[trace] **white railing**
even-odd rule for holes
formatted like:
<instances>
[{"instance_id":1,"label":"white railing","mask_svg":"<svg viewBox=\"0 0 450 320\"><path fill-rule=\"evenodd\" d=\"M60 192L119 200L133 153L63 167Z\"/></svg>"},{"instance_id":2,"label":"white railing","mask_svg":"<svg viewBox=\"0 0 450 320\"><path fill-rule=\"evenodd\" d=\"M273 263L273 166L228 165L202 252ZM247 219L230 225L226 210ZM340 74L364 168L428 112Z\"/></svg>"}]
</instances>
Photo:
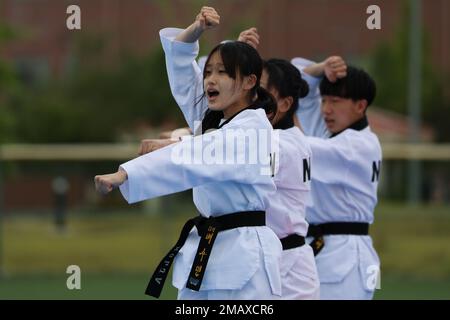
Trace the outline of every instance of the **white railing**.
<instances>
[{"instance_id":1,"label":"white railing","mask_svg":"<svg viewBox=\"0 0 450 320\"><path fill-rule=\"evenodd\" d=\"M137 157L139 144L6 144L0 146L0 161L80 161L127 160ZM420 144L398 143L382 143L383 155L383 160L411 160L434 161L446 161L450 160L450 143L444 144Z\"/></svg>"}]
</instances>

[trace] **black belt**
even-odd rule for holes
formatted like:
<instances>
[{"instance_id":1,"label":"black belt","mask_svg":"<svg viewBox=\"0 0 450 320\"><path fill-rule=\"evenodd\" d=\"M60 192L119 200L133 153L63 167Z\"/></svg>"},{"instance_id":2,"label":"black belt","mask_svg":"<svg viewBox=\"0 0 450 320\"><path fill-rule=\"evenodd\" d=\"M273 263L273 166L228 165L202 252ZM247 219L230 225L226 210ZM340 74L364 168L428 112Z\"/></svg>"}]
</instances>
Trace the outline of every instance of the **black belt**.
<instances>
[{"instance_id":1,"label":"black belt","mask_svg":"<svg viewBox=\"0 0 450 320\"><path fill-rule=\"evenodd\" d=\"M293 234L281 239L280 240L282 244L283 250L286 250L294 248L303 246L305 243L305 239L304 237L297 234Z\"/></svg>"},{"instance_id":2,"label":"black belt","mask_svg":"<svg viewBox=\"0 0 450 320\"><path fill-rule=\"evenodd\" d=\"M185 242L192 228L196 226L198 233L201 238L197 250L196 254L187 283L186 287L193 290L199 291L204 274L211 252L216 237L218 232L240 227L265 226L265 211L247 211L228 214L222 216L206 218L201 216L190 219L184 225L179 238L175 245L162 260L154 272L149 282L145 294L159 298L165 281L175 257Z\"/></svg>"},{"instance_id":3,"label":"black belt","mask_svg":"<svg viewBox=\"0 0 450 320\"><path fill-rule=\"evenodd\" d=\"M334 222L332 223L327 223L315 225L309 225L307 237L314 237L313 241L310 244L313 249L315 256L322 250L325 244L323 236L328 235L369 235L369 223L345 222Z\"/></svg>"}]
</instances>

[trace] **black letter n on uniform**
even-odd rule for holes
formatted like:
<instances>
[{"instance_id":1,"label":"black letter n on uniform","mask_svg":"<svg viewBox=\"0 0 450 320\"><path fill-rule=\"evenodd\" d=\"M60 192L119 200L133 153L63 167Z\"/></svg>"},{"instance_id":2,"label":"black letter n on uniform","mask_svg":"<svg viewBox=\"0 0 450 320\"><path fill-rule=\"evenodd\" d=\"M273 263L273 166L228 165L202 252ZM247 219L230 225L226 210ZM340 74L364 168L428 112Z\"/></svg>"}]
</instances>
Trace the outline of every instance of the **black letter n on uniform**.
<instances>
[{"instance_id":1,"label":"black letter n on uniform","mask_svg":"<svg viewBox=\"0 0 450 320\"><path fill-rule=\"evenodd\" d=\"M311 158L306 159L305 157L303 160L303 182L310 181L311 179L310 159Z\"/></svg>"},{"instance_id":2,"label":"black letter n on uniform","mask_svg":"<svg viewBox=\"0 0 450 320\"><path fill-rule=\"evenodd\" d=\"M372 168L372 182L379 181L379 176L381 168L381 162L380 160L378 161L373 161Z\"/></svg>"}]
</instances>

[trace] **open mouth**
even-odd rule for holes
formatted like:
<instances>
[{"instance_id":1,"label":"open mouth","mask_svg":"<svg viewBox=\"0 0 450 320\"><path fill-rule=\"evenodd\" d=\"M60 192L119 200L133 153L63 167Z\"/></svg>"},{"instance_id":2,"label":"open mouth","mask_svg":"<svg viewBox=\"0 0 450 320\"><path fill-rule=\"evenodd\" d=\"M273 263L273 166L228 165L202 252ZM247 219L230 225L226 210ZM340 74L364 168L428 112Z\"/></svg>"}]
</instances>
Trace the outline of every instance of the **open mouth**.
<instances>
[{"instance_id":1,"label":"open mouth","mask_svg":"<svg viewBox=\"0 0 450 320\"><path fill-rule=\"evenodd\" d=\"M207 95L210 100L214 99L219 95L219 91L212 89L208 90L207 91Z\"/></svg>"}]
</instances>

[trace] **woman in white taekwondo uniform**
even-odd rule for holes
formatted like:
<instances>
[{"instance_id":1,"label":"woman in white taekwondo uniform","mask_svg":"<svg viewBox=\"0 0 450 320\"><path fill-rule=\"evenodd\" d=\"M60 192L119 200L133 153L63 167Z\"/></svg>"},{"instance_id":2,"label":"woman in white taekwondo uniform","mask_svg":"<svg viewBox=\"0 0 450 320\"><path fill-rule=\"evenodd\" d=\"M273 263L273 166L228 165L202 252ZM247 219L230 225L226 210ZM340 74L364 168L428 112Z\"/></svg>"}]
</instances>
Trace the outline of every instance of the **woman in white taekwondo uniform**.
<instances>
[{"instance_id":1,"label":"woman in white taekwondo uniform","mask_svg":"<svg viewBox=\"0 0 450 320\"><path fill-rule=\"evenodd\" d=\"M308 85L301 77L300 73L289 61L277 59L270 59L264 63L263 73L261 79L261 86L270 92L275 98L277 102L277 111L271 123L275 129L274 144L278 144L279 151L274 155L274 180L278 191L270 197L270 204L266 211L266 225L273 229L281 241L283 248L281 264L282 299L294 300L319 299L319 292L320 284L313 252L310 246L305 241L308 225L305 219L306 203L310 193L310 165L311 151L304 135L298 127L294 126L293 116L299 105L299 97L304 97L308 91ZM153 140L142 141L140 152L147 153L178 141L174 139Z\"/></svg>"},{"instance_id":2,"label":"woman in white taekwondo uniform","mask_svg":"<svg viewBox=\"0 0 450 320\"><path fill-rule=\"evenodd\" d=\"M299 97L304 97L308 92L308 85L302 78L300 73L289 61L278 59L269 59L264 63L264 67L261 85L273 95L277 101L277 112L272 122L274 129L278 134L274 135L274 139L278 139L279 152L275 157L275 173L274 178L277 188L277 192L270 200L270 205L267 211L267 225L273 229L282 242L283 249L281 269L282 291L282 298L291 300L298 299L319 299L319 290L320 286L313 251L305 241L308 228L308 224L305 219L306 204L310 194L310 184L311 150L305 136L299 128L294 125L294 115L299 106Z\"/></svg>"},{"instance_id":3,"label":"woman in white taekwondo uniform","mask_svg":"<svg viewBox=\"0 0 450 320\"><path fill-rule=\"evenodd\" d=\"M376 91L375 83L365 71L352 67L347 67L340 57L331 57L322 63L312 64L305 60L292 60L300 69L310 88L310 94L299 102L305 107L296 113L307 134L316 133L319 137L308 137L313 155L313 165L311 173L312 203L307 208L306 217L310 225L308 235L316 255L316 260L321 286L321 299L372 299L379 275L379 259L368 233L369 226L374 221L374 211L377 201L377 189L382 157L381 147L378 138L370 129L366 115L366 109L373 101ZM324 132L318 115L321 111L328 132Z\"/></svg>"},{"instance_id":4,"label":"woman in white taekwondo uniform","mask_svg":"<svg viewBox=\"0 0 450 320\"><path fill-rule=\"evenodd\" d=\"M298 99L307 95L308 85L302 78L300 73L290 62L279 59L270 59L264 63L261 86L270 92L275 98L277 102L277 110L271 121L275 130L274 139L274 145L278 146L279 152L274 152L273 163L275 170L274 180L277 187L277 193L270 198L270 205L267 211L267 225L273 229L282 242L283 250L281 269L282 299L319 299L319 282L313 253L311 248L305 241L308 225L305 219L306 202L310 194L310 165L311 151L304 135L294 124L293 117L299 106ZM248 43L256 49L258 44L258 35L255 27L242 32L238 40ZM185 101L184 94L192 97L196 95L194 85L190 91L173 92L176 100ZM206 59L200 59L203 65Z\"/></svg>"},{"instance_id":5,"label":"woman in white taekwondo uniform","mask_svg":"<svg viewBox=\"0 0 450 320\"><path fill-rule=\"evenodd\" d=\"M162 261L154 273L147 289L148 294L158 297L173 259L176 255L173 276L173 284L178 290L178 299L278 299L281 295L280 270L279 263L282 247L275 233L265 225L265 211L271 196L276 190L272 178L269 164L272 128L262 107L274 112L276 105L272 98L259 84L262 68L262 61L256 50L246 44L237 42L218 45L209 55L203 78L204 90L200 84L196 96L185 97L183 101L175 96L193 132L200 129L193 126L196 120L201 121L203 134L192 137L145 155L121 165L118 172L110 175L96 176L96 189L105 194L118 186L126 200L131 203L193 188L194 203L201 215L187 222L177 243ZM198 50L198 38L203 30L218 24L219 17L212 8L203 8L195 22L185 30L163 29L161 33L172 92L188 92L202 75L195 61ZM243 162L237 161L231 163L196 163L195 154L226 153L232 143L236 144L234 159L247 159ZM258 145L242 145L242 139L236 139L235 132L258 130ZM183 152L189 155L194 154L194 163L179 161L175 155ZM262 159L254 163L248 161L252 152L259 152ZM191 99L197 99L198 103L193 107ZM211 128L219 128L211 132L204 132ZM208 103L208 107L205 100L205 90Z\"/></svg>"}]
</instances>

